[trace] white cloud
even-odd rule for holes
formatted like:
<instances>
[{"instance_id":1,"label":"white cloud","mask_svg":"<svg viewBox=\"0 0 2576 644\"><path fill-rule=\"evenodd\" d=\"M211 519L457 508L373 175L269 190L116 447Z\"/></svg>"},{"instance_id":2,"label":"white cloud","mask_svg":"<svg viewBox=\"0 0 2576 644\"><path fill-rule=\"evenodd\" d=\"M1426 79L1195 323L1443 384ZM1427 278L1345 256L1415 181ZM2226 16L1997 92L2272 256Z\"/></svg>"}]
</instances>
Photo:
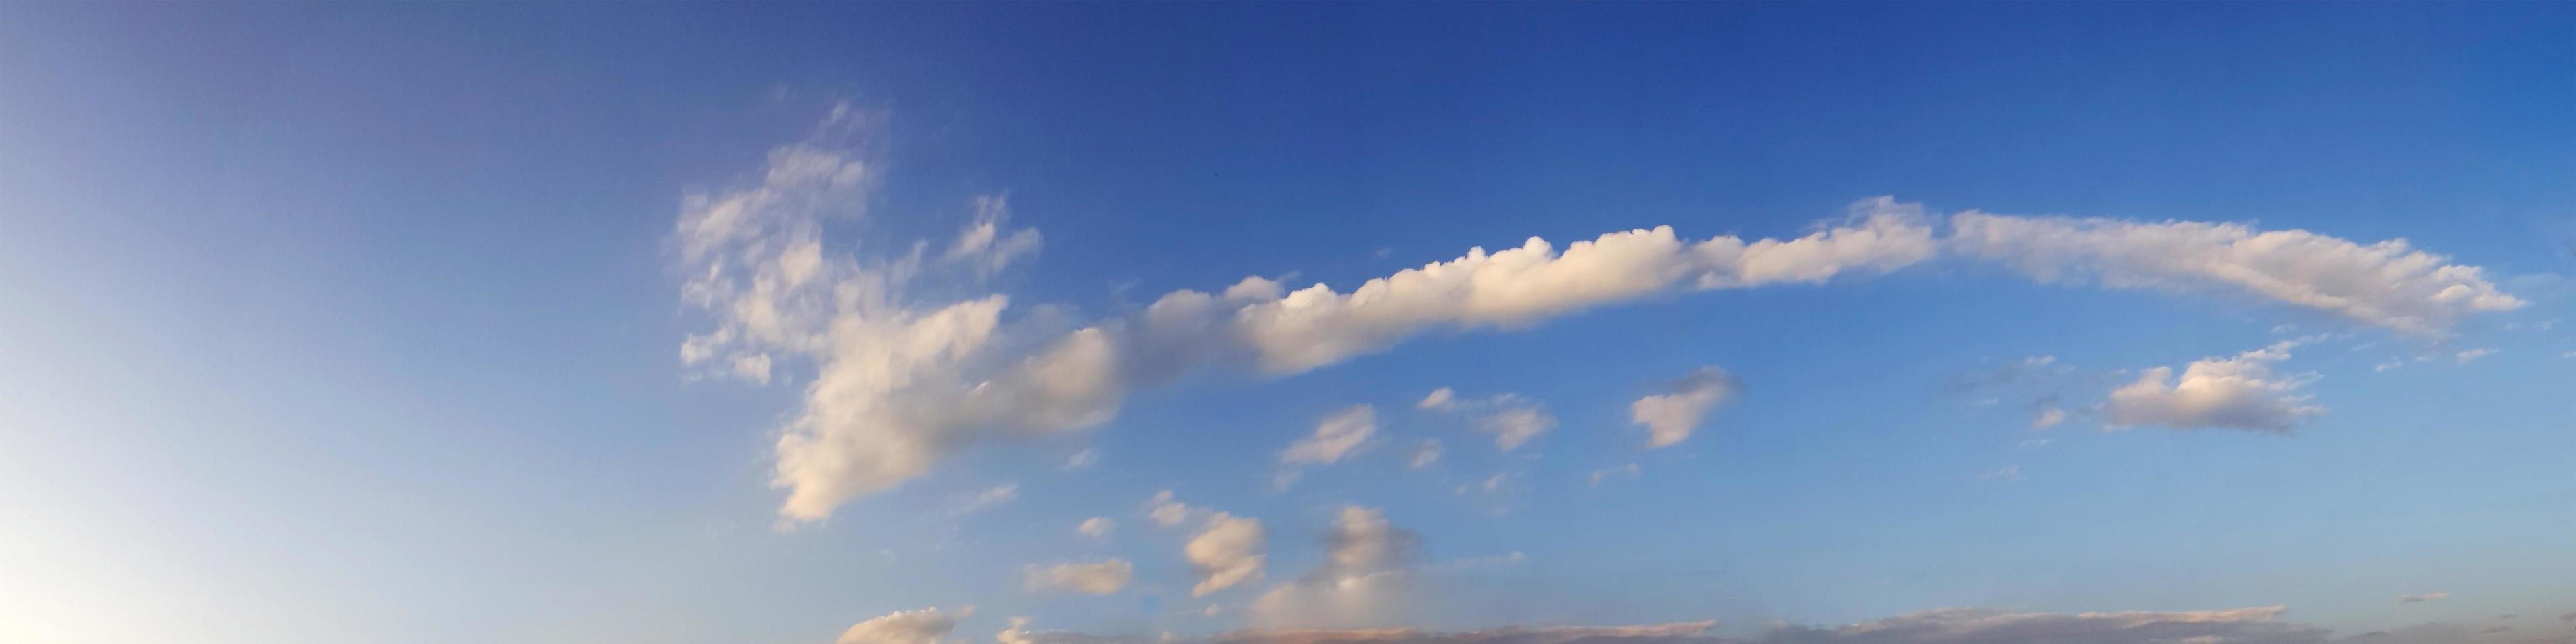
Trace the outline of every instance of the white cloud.
<instances>
[{"instance_id":1,"label":"white cloud","mask_svg":"<svg viewBox=\"0 0 2576 644\"><path fill-rule=\"evenodd\" d=\"M1283 464L1328 464L1336 462L1360 448L1377 430L1373 406L1363 404L1347 408L1328 416L1319 423L1312 435L1294 443L1279 456Z\"/></svg>"},{"instance_id":2,"label":"white cloud","mask_svg":"<svg viewBox=\"0 0 2576 644\"><path fill-rule=\"evenodd\" d=\"M1320 284L1273 297L1257 297L1233 312L1228 323L1252 350L1261 369L1273 373L1296 373L1382 350L1434 328L1519 328L1590 308L1631 301L1681 288L1742 288L1779 283L1821 283L1848 270L1879 274L1931 258L1936 248L1919 206L1879 198L1854 205L1846 224L1796 239L1747 242L1731 235L1693 242L1680 239L1670 226L1610 233L1591 240L1573 242L1562 250L1535 236L1518 247L1491 253L1475 247L1464 256L1372 279L1346 294Z\"/></svg>"},{"instance_id":3,"label":"white cloud","mask_svg":"<svg viewBox=\"0 0 2576 644\"><path fill-rule=\"evenodd\" d=\"M2003 468L1981 474L1977 478L1981 480L1996 481L2007 483L2016 483L2022 481L2023 477L2016 465Z\"/></svg>"},{"instance_id":4,"label":"white cloud","mask_svg":"<svg viewBox=\"0 0 2576 644\"><path fill-rule=\"evenodd\" d=\"M1442 442L1436 439L1426 439L1418 447L1408 462L1408 469L1420 469L1436 462L1442 457L1444 449Z\"/></svg>"},{"instance_id":5,"label":"white cloud","mask_svg":"<svg viewBox=\"0 0 2576 644\"><path fill-rule=\"evenodd\" d=\"M1122 394L1115 341L1105 329L1034 333L1004 324L1007 296L972 294L984 275L1035 248L1035 235L1001 230L1003 207L999 199L976 199L977 220L940 259L925 258L922 245L867 260L824 247L825 222L863 217L880 173L861 151L877 119L841 108L806 142L774 149L763 172L731 190L687 195L674 234L685 276L682 300L714 316L716 328L683 341L682 361L694 365L721 358L732 376L763 383L787 361L814 366L801 409L779 433L772 484L789 492L779 511L789 520L818 520L842 501L916 477L947 455L986 437L1080 429L1107 420Z\"/></svg>"},{"instance_id":6,"label":"white cloud","mask_svg":"<svg viewBox=\"0 0 2576 644\"><path fill-rule=\"evenodd\" d=\"M999 272L1015 259L1036 252L1041 244L1041 235L1034 229L1005 230L1009 211L1007 198L1002 196L980 196L973 201L974 221L957 236L944 256L947 260L965 263L985 275Z\"/></svg>"},{"instance_id":7,"label":"white cloud","mask_svg":"<svg viewBox=\"0 0 2576 644\"><path fill-rule=\"evenodd\" d=\"M2429 592L2431 593L2410 594L2402 595L2397 599L2401 603L2419 603L2443 600L2449 598L2449 593L2445 592Z\"/></svg>"},{"instance_id":8,"label":"white cloud","mask_svg":"<svg viewBox=\"0 0 2576 644\"><path fill-rule=\"evenodd\" d=\"M2313 373L2275 376L2271 366L2291 356L2286 350L2296 342L2287 342L2225 358L2208 358L2189 363L2177 380L2168 366L2146 369L2136 381L2113 391L2103 411L2114 426L2160 425L2175 429L2228 428L2285 433L2327 411L2299 391L2318 377Z\"/></svg>"},{"instance_id":9,"label":"white cloud","mask_svg":"<svg viewBox=\"0 0 2576 644\"><path fill-rule=\"evenodd\" d=\"M2034 406L2032 413L2031 429L2046 429L2061 423L2068 417L2064 410L2053 404L2042 403Z\"/></svg>"},{"instance_id":10,"label":"white cloud","mask_svg":"<svg viewBox=\"0 0 2576 644\"><path fill-rule=\"evenodd\" d=\"M1262 573L1265 557L1262 553L1265 540L1265 532L1259 519L1233 516L1223 512L1216 512L1209 516L1202 529L1185 544L1184 557L1201 578L1192 590L1192 597L1204 596L1243 583L1257 581Z\"/></svg>"},{"instance_id":11,"label":"white cloud","mask_svg":"<svg viewBox=\"0 0 2576 644\"><path fill-rule=\"evenodd\" d=\"M1158 526L1167 528L1176 526L1188 520L1197 510L1175 500L1173 492L1169 490L1161 490L1146 504L1146 511L1149 519Z\"/></svg>"},{"instance_id":12,"label":"white cloud","mask_svg":"<svg viewBox=\"0 0 2576 644\"><path fill-rule=\"evenodd\" d=\"M1545 411L1541 404L1515 393L1504 393L1485 398L1459 398L1449 388L1439 388L1425 398L1418 406L1428 410L1474 414L1471 424L1475 429L1494 435L1497 447L1503 451L1510 451L1556 427L1557 419Z\"/></svg>"},{"instance_id":13,"label":"white cloud","mask_svg":"<svg viewBox=\"0 0 2576 644\"><path fill-rule=\"evenodd\" d=\"M1510 451L1555 427L1557 420L1542 409L1533 406L1500 411L1480 418L1475 423L1479 430L1493 434L1498 448L1503 451Z\"/></svg>"},{"instance_id":14,"label":"white cloud","mask_svg":"<svg viewBox=\"0 0 2576 644\"><path fill-rule=\"evenodd\" d=\"M1641 468L1633 462L1621 466L1596 470L1590 473L1588 477L1588 485L1597 486L1605 480L1615 478L1635 479L1641 476L1642 472Z\"/></svg>"},{"instance_id":15,"label":"white cloud","mask_svg":"<svg viewBox=\"0 0 2576 644\"><path fill-rule=\"evenodd\" d=\"M2499 352L2491 348L2473 348L2467 350L2461 351L2454 355L2457 363L2464 364Z\"/></svg>"},{"instance_id":16,"label":"white cloud","mask_svg":"<svg viewBox=\"0 0 2576 644\"><path fill-rule=\"evenodd\" d=\"M1087 469L1097 464L1099 457L1098 449L1086 448L1067 456L1059 469L1066 471L1077 471Z\"/></svg>"},{"instance_id":17,"label":"white cloud","mask_svg":"<svg viewBox=\"0 0 2576 644\"><path fill-rule=\"evenodd\" d=\"M2016 449L2033 449L2046 446L2054 441L2052 439L2044 438L2023 440L2016 445Z\"/></svg>"},{"instance_id":18,"label":"white cloud","mask_svg":"<svg viewBox=\"0 0 2576 644\"><path fill-rule=\"evenodd\" d=\"M684 339L678 354L694 375L804 383L804 399L777 434L772 485L787 492L779 513L789 521L822 520L839 504L916 478L954 453L986 441L1077 431L1105 423L1134 386L1171 381L1202 369L1244 366L1273 375L1301 372L1387 349L1430 330L1521 329L1563 315L1683 291L1814 283L1899 270L1946 252L2004 262L2045 281L2091 280L2116 288L2227 286L2393 328L2434 334L2467 314L2518 308L2523 302L2493 289L2479 269L2406 248L2400 240L2365 246L2300 231L2257 233L2239 224L2158 223L1963 213L1951 218L1951 239L1939 241L1920 206L1882 197L1856 202L1843 220L1794 239L1681 238L1669 227L1616 232L1559 247L1537 239L1495 253L1471 248L1465 255L1366 281L1345 294L1321 283L1292 291L1271 278L1248 277L1214 294L1184 289L1166 294L1138 314L1083 324L1064 309L1018 306L986 284L994 273L1026 263L1043 243L1036 231L1008 227L1009 202L998 195L972 199L970 221L947 241L865 245L826 245L826 222L863 218L881 179L878 165L863 151L882 118L842 108L807 141L773 149L763 169L730 189L687 195L674 229L684 302L709 314L713 327ZM1487 414L1476 423L1508 450L1553 427L1555 419L1535 408ZM1450 408L1460 401L1425 399L1425 408Z\"/></svg>"},{"instance_id":19,"label":"white cloud","mask_svg":"<svg viewBox=\"0 0 2576 644\"><path fill-rule=\"evenodd\" d=\"M985 489L968 496L963 497L954 503L952 513L961 515L985 510L1015 501L1018 497L1016 483L1003 483Z\"/></svg>"},{"instance_id":20,"label":"white cloud","mask_svg":"<svg viewBox=\"0 0 2576 644\"><path fill-rule=\"evenodd\" d=\"M1011 617L1005 630L996 634L995 638L996 644L1037 644L1042 641L1026 628L1030 620L1025 617Z\"/></svg>"},{"instance_id":21,"label":"white cloud","mask_svg":"<svg viewBox=\"0 0 2576 644\"><path fill-rule=\"evenodd\" d=\"M2495 288L2478 267L2448 263L2449 257L2412 250L2403 239L2366 245L2300 230L2262 232L2240 223L2139 222L2100 218L2020 217L1969 211L1953 215L1946 248L1965 256L2002 262L2041 282L2096 282L2113 289L2147 288L2172 291L2228 290L2328 312L2359 322L2419 334L2440 334L2458 319L2478 313L2514 310L2526 303Z\"/></svg>"},{"instance_id":22,"label":"white cloud","mask_svg":"<svg viewBox=\"0 0 2576 644\"><path fill-rule=\"evenodd\" d=\"M1708 411L1732 399L1741 388L1740 381L1723 370L1713 366L1700 368L1684 378L1667 385L1667 393L1645 396L1631 404L1632 423L1646 427L1648 434L1645 448L1654 449L1676 444L1688 438L1699 426Z\"/></svg>"},{"instance_id":23,"label":"white cloud","mask_svg":"<svg viewBox=\"0 0 2576 644\"><path fill-rule=\"evenodd\" d=\"M1076 529L1078 534L1096 540L1105 540L1115 528L1116 522L1108 517L1095 516L1080 522Z\"/></svg>"},{"instance_id":24,"label":"white cloud","mask_svg":"<svg viewBox=\"0 0 2576 644\"><path fill-rule=\"evenodd\" d=\"M1268 625L1325 626L1370 625L1403 616L1410 582L1402 567L1420 540L1412 531L1396 528L1379 510L1348 504L1338 510L1334 524L1325 536L1326 558L1316 570L1298 580L1276 585L1252 603L1250 613L1255 622Z\"/></svg>"},{"instance_id":25,"label":"white cloud","mask_svg":"<svg viewBox=\"0 0 2576 644\"><path fill-rule=\"evenodd\" d=\"M836 640L837 644L936 644L954 628L958 620L971 615L973 607L968 605L952 614L943 612L936 607L896 612L860 622L848 628Z\"/></svg>"},{"instance_id":26,"label":"white cloud","mask_svg":"<svg viewBox=\"0 0 2576 644\"><path fill-rule=\"evenodd\" d=\"M1445 387L1434 390L1424 397L1416 406L1421 409L1432 410L1449 410L1455 405L1454 393L1452 389Z\"/></svg>"},{"instance_id":27,"label":"white cloud","mask_svg":"<svg viewBox=\"0 0 2576 644\"><path fill-rule=\"evenodd\" d=\"M1025 589L1029 591L1061 590L1091 594L1111 594L1123 589L1133 578L1133 566L1125 559L1112 558L1093 562L1061 563L1045 566L1031 565L1024 567Z\"/></svg>"}]
</instances>

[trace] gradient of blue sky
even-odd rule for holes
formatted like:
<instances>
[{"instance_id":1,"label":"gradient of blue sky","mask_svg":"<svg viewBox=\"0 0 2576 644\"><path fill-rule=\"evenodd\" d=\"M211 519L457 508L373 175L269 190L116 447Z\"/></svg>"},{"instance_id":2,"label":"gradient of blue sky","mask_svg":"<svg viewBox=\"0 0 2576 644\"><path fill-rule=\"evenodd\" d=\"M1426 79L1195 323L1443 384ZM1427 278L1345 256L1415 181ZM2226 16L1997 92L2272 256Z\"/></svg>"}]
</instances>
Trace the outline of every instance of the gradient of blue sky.
<instances>
[{"instance_id":1,"label":"gradient of blue sky","mask_svg":"<svg viewBox=\"0 0 2576 644\"><path fill-rule=\"evenodd\" d=\"M2576 11L2564 5L1617 5L1613 6L15 5L0 13L0 475L0 639L15 641L827 641L858 620L923 606L977 606L956 635L979 642L1017 615L1049 629L1200 635L1245 626L1252 596L1317 568L1336 508L1356 502L1419 534L1431 594L1402 619L1421 628L1720 620L1719 633L1750 636L1772 621L1836 625L1952 605L2060 612L2289 606L2286 619L2352 633L2431 622L2563 629L2576 603L2576 407L2567 403L2576 185ZM686 194L734 190L843 103L883 117L866 152L886 173L864 219L835 223L829 251L874 256L955 234L979 195L1008 195L1012 224L1042 231L1045 247L998 276L991 289L1086 320L1124 315L1178 288L1213 292L1255 274L1338 289L1466 252L1670 224L1683 236L1795 237L1877 195L1951 211L2243 223L2370 243L2395 237L2473 267L2528 306L2463 318L2444 337L2404 334L2244 294L2039 285L1992 266L1942 261L1880 277L1645 298L1510 330L1437 331L1382 353L1279 379L1228 372L1135 391L1103 426L967 449L901 486L839 506L829 520L780 528L770 446L813 369L782 362L769 386L691 376L674 354L712 322L682 302L673 233ZM2319 374L2306 391L2328 412L2286 436L2226 429L2105 431L2091 406L2138 372L2320 333L2279 369ZM1267 525L1267 582L1194 600L1180 531L1155 528L1140 508L1160 490ZM1742 378L1743 390L1686 443L1642 451L1629 402L1705 364ZM1523 449L1500 454L1462 419L1413 406L1435 387L1540 400L1561 424ZM1276 455L1337 409L1375 404L1381 442L1278 489ZM1134 562L1134 583L1102 597L1024 591L1023 565L1114 556ZM1944 383L2044 354L2063 375L1963 394ZM2050 392L2076 417L2034 432L2024 408ZM960 513L961 497L1016 484L1016 501ZM1446 443L1441 462L1413 471L1403 462L1425 437ZM1119 522L1105 542L1073 533L1091 515ZM1087 470L1057 467L1083 448L1100 456ZM1588 478L1634 462L1637 477Z\"/></svg>"}]
</instances>

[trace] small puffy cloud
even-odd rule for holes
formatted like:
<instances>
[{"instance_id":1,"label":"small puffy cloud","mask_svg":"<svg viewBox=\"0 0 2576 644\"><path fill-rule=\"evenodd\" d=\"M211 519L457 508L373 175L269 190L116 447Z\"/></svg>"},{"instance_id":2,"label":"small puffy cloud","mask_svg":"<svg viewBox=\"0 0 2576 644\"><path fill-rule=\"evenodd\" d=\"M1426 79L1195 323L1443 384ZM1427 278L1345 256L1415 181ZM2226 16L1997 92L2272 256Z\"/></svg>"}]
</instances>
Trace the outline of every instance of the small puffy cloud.
<instances>
[{"instance_id":1,"label":"small puffy cloud","mask_svg":"<svg viewBox=\"0 0 2576 644\"><path fill-rule=\"evenodd\" d=\"M1050 590L1060 590L1091 594L1111 594L1123 589L1133 577L1133 566L1125 559L1111 558L1093 562L1071 562L1040 566L1034 564L1024 567L1025 589L1031 592Z\"/></svg>"},{"instance_id":2,"label":"small puffy cloud","mask_svg":"<svg viewBox=\"0 0 2576 644\"><path fill-rule=\"evenodd\" d=\"M1427 439L1420 443L1408 461L1408 469L1420 469L1436 462L1442 457L1444 448L1442 442L1436 439Z\"/></svg>"},{"instance_id":3,"label":"small puffy cloud","mask_svg":"<svg viewBox=\"0 0 2576 644\"><path fill-rule=\"evenodd\" d=\"M1588 485L1597 486L1606 480L1617 479L1635 479L1640 477L1643 471L1635 462L1620 466L1595 470L1588 475Z\"/></svg>"},{"instance_id":4,"label":"small puffy cloud","mask_svg":"<svg viewBox=\"0 0 2576 644\"><path fill-rule=\"evenodd\" d=\"M1401 616L1410 582L1402 568L1420 541L1414 532L1395 527L1378 509L1349 505L1339 508L1334 523L1323 539L1327 557L1315 571L1297 580L1277 585L1254 601L1249 610L1256 623L1275 625L1316 626L1370 625Z\"/></svg>"},{"instance_id":5,"label":"small puffy cloud","mask_svg":"<svg viewBox=\"0 0 2576 644\"><path fill-rule=\"evenodd\" d=\"M2473 348L2461 351L2455 354L2455 359L2457 363L2463 364L2488 356L2493 355L2499 351L2491 348Z\"/></svg>"},{"instance_id":6,"label":"small puffy cloud","mask_svg":"<svg viewBox=\"0 0 2576 644\"><path fill-rule=\"evenodd\" d=\"M2422 603L2447 599L2450 595L2446 592L2431 592L2425 593L2401 595L2398 599L2399 603Z\"/></svg>"},{"instance_id":7,"label":"small puffy cloud","mask_svg":"<svg viewBox=\"0 0 2576 644\"><path fill-rule=\"evenodd\" d=\"M1417 408L1429 410L1448 410L1454 405L1455 401L1454 391L1446 386L1434 390L1428 394L1417 404Z\"/></svg>"},{"instance_id":8,"label":"small puffy cloud","mask_svg":"<svg viewBox=\"0 0 2576 644\"><path fill-rule=\"evenodd\" d=\"M2016 449L2033 449L2045 446L2053 442L2052 439L2044 438L2023 440L2016 445Z\"/></svg>"},{"instance_id":9,"label":"small puffy cloud","mask_svg":"<svg viewBox=\"0 0 2576 644\"><path fill-rule=\"evenodd\" d=\"M973 608L969 606L948 614L935 607L897 612L860 622L846 629L836 640L837 644L936 644L954 628L958 620L971 615Z\"/></svg>"},{"instance_id":10,"label":"small puffy cloud","mask_svg":"<svg viewBox=\"0 0 2576 644\"><path fill-rule=\"evenodd\" d=\"M1689 375L1666 385L1666 393L1644 396L1631 404L1632 423L1646 427L1648 434L1646 448L1652 449L1669 446L1685 440L1699 427L1708 411L1731 400L1741 388L1740 381L1723 370L1713 366L1700 368Z\"/></svg>"},{"instance_id":11,"label":"small puffy cloud","mask_svg":"<svg viewBox=\"0 0 2576 644\"><path fill-rule=\"evenodd\" d=\"M2282 376L2273 374L2272 365L2290 357L2286 349L2293 344L2284 343L2226 358L2211 358L2190 362L2177 379L2169 366L2146 369L2136 381L2113 391L2103 411L2114 426L2159 425L2175 429L2228 428L2283 433L2326 412L2324 408L2309 403L2310 397L2299 392L2317 377L2312 373Z\"/></svg>"},{"instance_id":12,"label":"small puffy cloud","mask_svg":"<svg viewBox=\"0 0 2576 644\"><path fill-rule=\"evenodd\" d=\"M974 218L967 228L957 236L944 256L946 260L964 263L985 275L999 272L1015 259L1034 253L1042 243L1040 234L1034 229L1009 230L1006 226L1009 213L1007 196L979 196L973 202Z\"/></svg>"},{"instance_id":13,"label":"small puffy cloud","mask_svg":"<svg viewBox=\"0 0 2576 644\"><path fill-rule=\"evenodd\" d=\"M1099 457L1098 449L1086 448L1067 456L1059 469L1066 471L1077 471L1087 469L1097 464Z\"/></svg>"},{"instance_id":14,"label":"small puffy cloud","mask_svg":"<svg viewBox=\"0 0 2576 644\"><path fill-rule=\"evenodd\" d=\"M2050 398L2035 402L2031 410L2032 417L2030 425L2031 429L2047 429L2059 424L2067 418L2067 413L2055 404L2054 398Z\"/></svg>"},{"instance_id":15,"label":"small puffy cloud","mask_svg":"<svg viewBox=\"0 0 2576 644\"><path fill-rule=\"evenodd\" d=\"M1023 617L1012 617L1006 629L996 634L994 641L998 644L1142 644L1142 640L1133 638L1102 636L1063 631L1038 631L1029 628L1030 619Z\"/></svg>"},{"instance_id":16,"label":"small puffy cloud","mask_svg":"<svg viewBox=\"0 0 2576 644\"><path fill-rule=\"evenodd\" d=\"M952 513L961 515L977 512L1015 501L1018 497L1018 486L1014 483L1005 482L985 489L959 499L953 506Z\"/></svg>"},{"instance_id":17,"label":"small puffy cloud","mask_svg":"<svg viewBox=\"0 0 2576 644\"><path fill-rule=\"evenodd\" d=\"M2258 231L2244 224L2175 221L2143 222L2099 218L2021 217L1969 211L1953 215L1945 248L1963 256L2001 262L2038 281L2056 283L2094 282L2110 288L2179 291L2215 290L2249 294L2337 315L2358 322L2417 334L2440 334L2457 320L2473 314L2517 310L2526 302L2497 289L2479 267L2449 263L2449 257L2413 250L2403 239L2365 245L2302 230Z\"/></svg>"},{"instance_id":18,"label":"small puffy cloud","mask_svg":"<svg viewBox=\"0 0 2576 644\"><path fill-rule=\"evenodd\" d=\"M1158 526L1167 528L1176 526L1187 521L1195 512L1194 508L1176 501L1173 492L1169 490L1161 490L1144 507L1149 519Z\"/></svg>"},{"instance_id":19,"label":"small puffy cloud","mask_svg":"<svg viewBox=\"0 0 2576 644\"><path fill-rule=\"evenodd\" d=\"M1214 512L1202 527L1184 546L1185 559L1199 576L1199 580L1192 590L1192 597L1203 596L1241 584L1258 580L1263 572L1265 532L1259 519L1233 516L1223 512Z\"/></svg>"},{"instance_id":20,"label":"small puffy cloud","mask_svg":"<svg viewBox=\"0 0 2576 644\"><path fill-rule=\"evenodd\" d=\"M1558 421L1537 402L1515 393L1504 393L1485 398L1472 399L1457 397L1449 388L1441 388L1426 397L1419 406L1424 409L1472 414L1471 426L1478 430L1493 435L1498 449L1511 451L1555 427Z\"/></svg>"},{"instance_id":21,"label":"small puffy cloud","mask_svg":"<svg viewBox=\"0 0 2576 644\"><path fill-rule=\"evenodd\" d=\"M1108 517L1094 516L1079 523L1076 529L1078 534L1096 540L1105 540L1115 527L1116 522Z\"/></svg>"},{"instance_id":22,"label":"small puffy cloud","mask_svg":"<svg viewBox=\"0 0 2576 644\"><path fill-rule=\"evenodd\" d=\"M1328 464L1336 462L1359 449L1375 433L1377 426L1373 406L1363 404L1351 407L1335 413L1322 420L1311 435L1294 443L1280 454L1281 464Z\"/></svg>"},{"instance_id":23,"label":"small puffy cloud","mask_svg":"<svg viewBox=\"0 0 2576 644\"><path fill-rule=\"evenodd\" d=\"M1503 451L1510 451L1555 427L1558 421L1552 416L1536 406L1500 411L1480 418L1475 422L1478 429L1494 435L1497 447Z\"/></svg>"}]
</instances>

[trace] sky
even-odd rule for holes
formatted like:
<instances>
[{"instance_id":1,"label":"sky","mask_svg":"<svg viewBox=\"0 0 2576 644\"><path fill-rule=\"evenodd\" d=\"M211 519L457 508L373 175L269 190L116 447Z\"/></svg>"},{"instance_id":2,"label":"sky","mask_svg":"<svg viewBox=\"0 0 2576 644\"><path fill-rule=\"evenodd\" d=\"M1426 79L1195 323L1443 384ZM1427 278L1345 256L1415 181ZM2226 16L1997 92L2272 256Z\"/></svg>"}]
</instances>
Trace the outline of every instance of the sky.
<instances>
[{"instance_id":1,"label":"sky","mask_svg":"<svg viewBox=\"0 0 2576 644\"><path fill-rule=\"evenodd\" d=\"M2576 335L2576 7L2551 4L356 4L11 4L0 12L0 642L1484 643L2576 642Z\"/></svg>"}]
</instances>

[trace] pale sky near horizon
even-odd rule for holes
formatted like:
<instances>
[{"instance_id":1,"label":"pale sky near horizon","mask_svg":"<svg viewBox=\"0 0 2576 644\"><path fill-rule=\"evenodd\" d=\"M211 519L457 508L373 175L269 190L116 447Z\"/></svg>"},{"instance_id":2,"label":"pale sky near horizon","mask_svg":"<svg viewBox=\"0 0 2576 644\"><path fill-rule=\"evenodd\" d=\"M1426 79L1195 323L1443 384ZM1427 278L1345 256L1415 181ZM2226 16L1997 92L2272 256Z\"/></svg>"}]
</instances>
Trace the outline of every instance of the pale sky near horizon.
<instances>
[{"instance_id":1,"label":"pale sky near horizon","mask_svg":"<svg viewBox=\"0 0 2576 644\"><path fill-rule=\"evenodd\" d=\"M0 9L0 643L201 642L1398 642L2411 643L2576 641L2576 137L2576 7L2550 4L206 4L14 4Z\"/></svg>"}]
</instances>

